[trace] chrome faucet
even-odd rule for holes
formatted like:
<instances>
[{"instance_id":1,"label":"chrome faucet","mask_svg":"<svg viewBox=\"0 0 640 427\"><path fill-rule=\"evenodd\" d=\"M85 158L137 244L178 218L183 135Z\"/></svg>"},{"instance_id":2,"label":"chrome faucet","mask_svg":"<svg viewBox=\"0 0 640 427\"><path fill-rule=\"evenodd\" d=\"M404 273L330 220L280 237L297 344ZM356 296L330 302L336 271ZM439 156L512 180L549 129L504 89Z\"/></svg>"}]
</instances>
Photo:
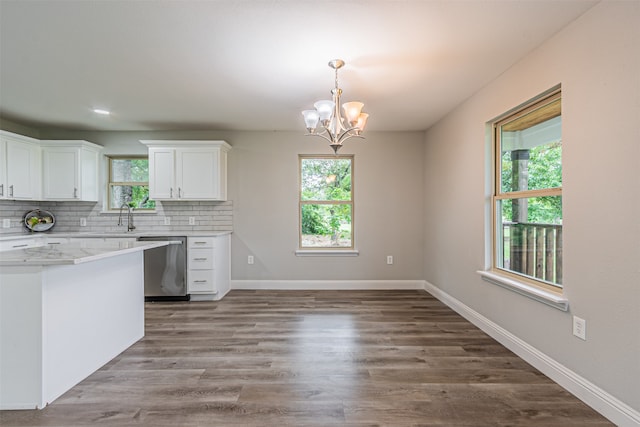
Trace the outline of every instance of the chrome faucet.
<instances>
[{"instance_id":1,"label":"chrome faucet","mask_svg":"<svg viewBox=\"0 0 640 427\"><path fill-rule=\"evenodd\" d=\"M125 206L127 209L127 230L128 232L133 230L136 228L133 223L133 208L126 203L123 203L120 208L119 218L117 226L121 226L123 225L122 218L122 211Z\"/></svg>"}]
</instances>

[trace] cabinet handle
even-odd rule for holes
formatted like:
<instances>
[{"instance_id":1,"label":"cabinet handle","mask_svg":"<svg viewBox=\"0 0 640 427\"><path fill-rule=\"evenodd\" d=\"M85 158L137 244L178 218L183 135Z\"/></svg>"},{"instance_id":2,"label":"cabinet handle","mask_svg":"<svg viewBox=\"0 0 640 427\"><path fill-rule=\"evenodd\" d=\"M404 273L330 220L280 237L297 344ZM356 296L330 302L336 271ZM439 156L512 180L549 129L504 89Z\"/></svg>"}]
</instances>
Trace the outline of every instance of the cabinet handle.
<instances>
[{"instance_id":1,"label":"cabinet handle","mask_svg":"<svg viewBox=\"0 0 640 427\"><path fill-rule=\"evenodd\" d=\"M204 241L198 241L194 242L194 244L206 244L206 242Z\"/></svg>"},{"instance_id":2,"label":"cabinet handle","mask_svg":"<svg viewBox=\"0 0 640 427\"><path fill-rule=\"evenodd\" d=\"M59 242L49 242L46 244L51 245L58 245L61 243Z\"/></svg>"},{"instance_id":3,"label":"cabinet handle","mask_svg":"<svg viewBox=\"0 0 640 427\"><path fill-rule=\"evenodd\" d=\"M194 258L193 257L194 261L205 261L208 259L206 258Z\"/></svg>"},{"instance_id":4,"label":"cabinet handle","mask_svg":"<svg viewBox=\"0 0 640 427\"><path fill-rule=\"evenodd\" d=\"M194 280L194 283L205 283L208 281L206 280Z\"/></svg>"},{"instance_id":5,"label":"cabinet handle","mask_svg":"<svg viewBox=\"0 0 640 427\"><path fill-rule=\"evenodd\" d=\"M13 245L12 248L17 248L26 247L29 245L27 244L20 244L18 245Z\"/></svg>"},{"instance_id":6,"label":"cabinet handle","mask_svg":"<svg viewBox=\"0 0 640 427\"><path fill-rule=\"evenodd\" d=\"M178 188L178 198L181 198L182 196L181 188L179 186Z\"/></svg>"},{"instance_id":7,"label":"cabinet handle","mask_svg":"<svg viewBox=\"0 0 640 427\"><path fill-rule=\"evenodd\" d=\"M173 198L173 189L174 188L170 187L170 198Z\"/></svg>"},{"instance_id":8,"label":"cabinet handle","mask_svg":"<svg viewBox=\"0 0 640 427\"><path fill-rule=\"evenodd\" d=\"M14 195L14 185L10 185L9 188L9 197L13 197Z\"/></svg>"},{"instance_id":9,"label":"cabinet handle","mask_svg":"<svg viewBox=\"0 0 640 427\"><path fill-rule=\"evenodd\" d=\"M4 184L0 184L0 196L4 196Z\"/></svg>"},{"instance_id":10,"label":"cabinet handle","mask_svg":"<svg viewBox=\"0 0 640 427\"><path fill-rule=\"evenodd\" d=\"M77 192L77 188L74 188L73 198L74 196L74 198L78 198Z\"/></svg>"}]
</instances>

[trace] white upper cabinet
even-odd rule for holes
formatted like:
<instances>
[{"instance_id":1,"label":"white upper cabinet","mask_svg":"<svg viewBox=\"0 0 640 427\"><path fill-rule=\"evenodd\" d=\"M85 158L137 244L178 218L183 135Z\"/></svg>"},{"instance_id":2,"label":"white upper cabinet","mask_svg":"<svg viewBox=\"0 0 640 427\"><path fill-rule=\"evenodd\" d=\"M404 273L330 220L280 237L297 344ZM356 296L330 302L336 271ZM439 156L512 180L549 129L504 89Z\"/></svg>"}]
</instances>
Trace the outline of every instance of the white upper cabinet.
<instances>
[{"instance_id":1,"label":"white upper cabinet","mask_svg":"<svg viewBox=\"0 0 640 427\"><path fill-rule=\"evenodd\" d=\"M103 147L84 141L59 141L41 141L42 149L43 175L43 200L57 200L98 201L99 193L99 156Z\"/></svg>"},{"instance_id":2,"label":"white upper cabinet","mask_svg":"<svg viewBox=\"0 0 640 427\"><path fill-rule=\"evenodd\" d=\"M154 200L160 200L173 199L177 197L176 177L174 172L175 166L175 149L169 148L149 148L149 188L150 192L149 197Z\"/></svg>"},{"instance_id":3,"label":"white upper cabinet","mask_svg":"<svg viewBox=\"0 0 640 427\"><path fill-rule=\"evenodd\" d=\"M231 148L225 141L181 141L159 140L143 140L142 143L148 146L149 158L149 186L150 198L156 200L226 200L227 194L227 153Z\"/></svg>"},{"instance_id":4,"label":"white upper cabinet","mask_svg":"<svg viewBox=\"0 0 640 427\"><path fill-rule=\"evenodd\" d=\"M4 131L0 131L0 199L9 199L22 200L39 199L41 191L41 161L39 141L34 139Z\"/></svg>"}]
</instances>

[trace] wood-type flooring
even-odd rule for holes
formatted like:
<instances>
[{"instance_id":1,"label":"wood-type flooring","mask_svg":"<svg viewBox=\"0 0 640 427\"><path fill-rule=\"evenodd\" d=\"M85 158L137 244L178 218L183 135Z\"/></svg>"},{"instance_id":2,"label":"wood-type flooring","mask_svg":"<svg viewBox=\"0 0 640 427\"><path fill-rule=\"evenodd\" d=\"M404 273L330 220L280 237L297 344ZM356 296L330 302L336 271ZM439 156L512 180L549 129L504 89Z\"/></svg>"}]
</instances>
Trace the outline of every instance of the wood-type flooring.
<instances>
[{"instance_id":1,"label":"wood-type flooring","mask_svg":"<svg viewBox=\"0 0 640 427\"><path fill-rule=\"evenodd\" d=\"M232 291L221 302L167 302L146 304L146 337L42 410L0 411L0 426L181 426L346 426L443 426L521 426L570 427L609 426L610 422L433 297L421 291Z\"/></svg>"}]
</instances>

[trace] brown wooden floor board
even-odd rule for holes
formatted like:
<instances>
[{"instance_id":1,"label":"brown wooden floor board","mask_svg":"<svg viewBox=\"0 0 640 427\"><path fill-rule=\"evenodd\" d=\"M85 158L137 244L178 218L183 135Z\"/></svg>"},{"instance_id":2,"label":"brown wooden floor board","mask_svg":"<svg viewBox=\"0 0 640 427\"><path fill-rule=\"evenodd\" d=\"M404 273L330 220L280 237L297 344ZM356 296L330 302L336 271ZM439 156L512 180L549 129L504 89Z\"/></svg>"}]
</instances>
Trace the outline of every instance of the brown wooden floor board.
<instances>
[{"instance_id":1,"label":"brown wooden floor board","mask_svg":"<svg viewBox=\"0 0 640 427\"><path fill-rule=\"evenodd\" d=\"M203 427L207 426L348 427L419 427L543 426L547 427L610 426L611 423L429 294L421 291L232 291L221 302L147 302L145 337L41 411L0 411L1 427L155 426Z\"/></svg>"}]
</instances>

